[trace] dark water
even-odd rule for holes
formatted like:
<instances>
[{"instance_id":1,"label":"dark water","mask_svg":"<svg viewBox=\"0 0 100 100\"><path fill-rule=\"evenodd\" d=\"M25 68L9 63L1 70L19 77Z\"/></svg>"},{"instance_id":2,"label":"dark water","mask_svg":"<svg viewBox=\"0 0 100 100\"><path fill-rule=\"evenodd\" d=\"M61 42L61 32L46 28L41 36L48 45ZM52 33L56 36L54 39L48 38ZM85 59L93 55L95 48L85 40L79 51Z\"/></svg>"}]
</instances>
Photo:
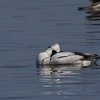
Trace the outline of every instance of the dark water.
<instances>
[{"instance_id":1,"label":"dark water","mask_svg":"<svg viewBox=\"0 0 100 100\"><path fill-rule=\"evenodd\" d=\"M98 66L92 66L87 68L83 68L78 66L58 66L54 67L52 66L48 66L36 67L35 61L37 56L39 52L44 51L46 47L55 43L59 43L62 50L71 51L81 51L93 53L100 54L100 17L91 16L94 14L84 11L77 11L78 7L83 6L87 6L91 3L87 0L82 1L78 0L21 0L1 0L0 3L0 100L56 100L54 99L61 100L99 100L100 98L100 61L98 61Z\"/></svg>"}]
</instances>

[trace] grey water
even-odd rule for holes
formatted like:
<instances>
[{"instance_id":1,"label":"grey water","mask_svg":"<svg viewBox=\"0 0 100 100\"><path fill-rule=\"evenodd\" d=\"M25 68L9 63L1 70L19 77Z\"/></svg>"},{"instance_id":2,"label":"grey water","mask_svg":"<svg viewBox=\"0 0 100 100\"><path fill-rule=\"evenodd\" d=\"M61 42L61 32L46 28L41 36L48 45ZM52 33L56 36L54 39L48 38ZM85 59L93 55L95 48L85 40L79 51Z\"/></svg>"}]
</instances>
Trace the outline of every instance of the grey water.
<instances>
[{"instance_id":1,"label":"grey water","mask_svg":"<svg viewBox=\"0 0 100 100\"><path fill-rule=\"evenodd\" d=\"M1 0L0 3L0 100L56 100L54 99L61 100L99 100L100 98L100 61L97 62L98 65L96 65L84 68L77 66L36 66L36 58L38 54L46 49L50 45L58 42L62 50L71 51L71 52L75 51L79 51L92 53L100 55L100 16L95 16L87 11L78 11L78 7L85 6L89 6L91 3L87 0Z\"/></svg>"}]
</instances>

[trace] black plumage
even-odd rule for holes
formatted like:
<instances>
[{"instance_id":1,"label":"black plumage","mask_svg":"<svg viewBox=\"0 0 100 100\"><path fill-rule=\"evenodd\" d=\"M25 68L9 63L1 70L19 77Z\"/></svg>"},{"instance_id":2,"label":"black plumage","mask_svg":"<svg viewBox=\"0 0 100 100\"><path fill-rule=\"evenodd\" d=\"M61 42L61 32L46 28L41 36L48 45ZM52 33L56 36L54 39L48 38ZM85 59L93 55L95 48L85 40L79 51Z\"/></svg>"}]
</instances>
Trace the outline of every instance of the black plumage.
<instances>
[{"instance_id":1,"label":"black plumage","mask_svg":"<svg viewBox=\"0 0 100 100\"><path fill-rule=\"evenodd\" d=\"M100 59L100 56L96 54L85 53L81 52L72 52L76 55L79 55L84 57L85 59L92 58L96 59Z\"/></svg>"}]
</instances>

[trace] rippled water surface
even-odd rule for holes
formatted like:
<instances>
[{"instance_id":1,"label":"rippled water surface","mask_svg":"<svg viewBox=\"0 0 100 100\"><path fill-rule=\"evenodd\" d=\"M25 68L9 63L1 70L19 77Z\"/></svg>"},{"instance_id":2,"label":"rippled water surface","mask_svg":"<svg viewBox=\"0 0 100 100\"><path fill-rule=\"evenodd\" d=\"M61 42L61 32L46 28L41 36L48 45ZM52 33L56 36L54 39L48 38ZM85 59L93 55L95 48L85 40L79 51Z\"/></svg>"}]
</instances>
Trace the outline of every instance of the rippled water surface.
<instances>
[{"instance_id":1,"label":"rippled water surface","mask_svg":"<svg viewBox=\"0 0 100 100\"><path fill-rule=\"evenodd\" d=\"M35 61L38 54L46 49L46 47L55 43L59 43L62 50L71 51L80 51L94 53L100 55L100 18L99 14L95 14L88 11L78 11L78 7L85 6L89 6L91 3L87 0L82 1L78 0L1 0L0 3L0 61L0 100L56 100L54 99L61 100L100 100L100 61L97 61L98 65L93 66L86 68L76 65L78 66L37 66Z\"/></svg>"}]
</instances>

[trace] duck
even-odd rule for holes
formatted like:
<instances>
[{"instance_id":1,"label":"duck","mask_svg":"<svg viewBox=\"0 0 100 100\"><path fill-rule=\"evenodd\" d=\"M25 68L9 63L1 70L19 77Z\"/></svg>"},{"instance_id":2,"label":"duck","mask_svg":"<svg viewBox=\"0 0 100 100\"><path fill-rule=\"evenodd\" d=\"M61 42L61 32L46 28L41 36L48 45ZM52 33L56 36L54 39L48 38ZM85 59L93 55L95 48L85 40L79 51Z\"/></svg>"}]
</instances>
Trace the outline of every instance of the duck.
<instances>
[{"instance_id":1,"label":"duck","mask_svg":"<svg viewBox=\"0 0 100 100\"><path fill-rule=\"evenodd\" d=\"M86 9L92 11L100 11L100 0L90 0L90 1L92 4L90 6L86 7L79 7L78 10L85 10Z\"/></svg>"},{"instance_id":2,"label":"duck","mask_svg":"<svg viewBox=\"0 0 100 100\"><path fill-rule=\"evenodd\" d=\"M60 47L58 43L55 44L47 47L47 49L43 52L39 53L39 54L36 60L36 64L39 65L61 65L76 64L80 64L84 66L88 66L92 64L92 63L96 63L96 60L97 62L100 58L100 56L96 54L93 54L81 52L70 52L62 51L61 52Z\"/></svg>"},{"instance_id":3,"label":"duck","mask_svg":"<svg viewBox=\"0 0 100 100\"><path fill-rule=\"evenodd\" d=\"M90 0L92 3L89 8L95 10L99 11L98 10L100 11L100 0Z\"/></svg>"}]
</instances>

